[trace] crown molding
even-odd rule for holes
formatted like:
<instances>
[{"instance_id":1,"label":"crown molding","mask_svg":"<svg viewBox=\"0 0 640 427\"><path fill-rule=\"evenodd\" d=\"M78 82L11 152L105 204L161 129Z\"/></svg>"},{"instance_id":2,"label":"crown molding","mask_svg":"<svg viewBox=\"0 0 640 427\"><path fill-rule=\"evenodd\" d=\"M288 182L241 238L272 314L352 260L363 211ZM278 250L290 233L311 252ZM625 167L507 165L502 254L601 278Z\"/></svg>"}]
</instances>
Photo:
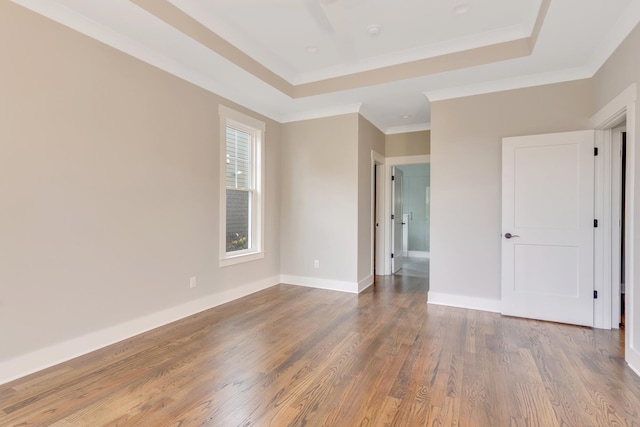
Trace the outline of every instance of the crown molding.
<instances>
[{"instance_id":1,"label":"crown molding","mask_svg":"<svg viewBox=\"0 0 640 427\"><path fill-rule=\"evenodd\" d=\"M281 123L287 123L322 118L341 115L355 113L360 113L362 103L354 103L350 104L334 106L321 109L302 111L286 114L281 118Z\"/></svg>"},{"instance_id":2,"label":"crown molding","mask_svg":"<svg viewBox=\"0 0 640 427\"><path fill-rule=\"evenodd\" d=\"M408 133L420 131L426 131L431 130L431 122L425 123L419 123L410 125L402 126L388 127L385 133L387 135L404 133Z\"/></svg>"},{"instance_id":3,"label":"crown molding","mask_svg":"<svg viewBox=\"0 0 640 427\"><path fill-rule=\"evenodd\" d=\"M429 101L433 102L464 97L524 88L584 79L593 77L593 73L590 68L585 66L553 72L536 74L505 79L483 82L476 84L422 92Z\"/></svg>"},{"instance_id":4,"label":"crown molding","mask_svg":"<svg viewBox=\"0 0 640 427\"><path fill-rule=\"evenodd\" d=\"M632 0L629 4L626 10L607 35L596 48L589 61L587 67L592 70L592 77L598 71L626 38L640 22L640 1Z\"/></svg>"}]
</instances>

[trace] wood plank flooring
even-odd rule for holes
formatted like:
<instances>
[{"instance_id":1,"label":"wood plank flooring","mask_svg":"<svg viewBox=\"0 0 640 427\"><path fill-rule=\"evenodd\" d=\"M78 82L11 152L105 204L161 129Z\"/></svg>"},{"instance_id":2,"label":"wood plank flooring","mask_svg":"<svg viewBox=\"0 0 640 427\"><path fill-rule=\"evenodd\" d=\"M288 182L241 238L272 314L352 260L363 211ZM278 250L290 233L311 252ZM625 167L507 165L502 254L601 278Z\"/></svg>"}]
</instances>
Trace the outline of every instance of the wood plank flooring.
<instances>
[{"instance_id":1,"label":"wood plank flooring","mask_svg":"<svg viewBox=\"0 0 640 427\"><path fill-rule=\"evenodd\" d=\"M152 331L0 387L0 426L422 426L640 426L640 379L624 364L622 333L505 317L493 313L426 305L426 279L411 277L383 278L360 296L322 290L280 285Z\"/></svg>"}]
</instances>

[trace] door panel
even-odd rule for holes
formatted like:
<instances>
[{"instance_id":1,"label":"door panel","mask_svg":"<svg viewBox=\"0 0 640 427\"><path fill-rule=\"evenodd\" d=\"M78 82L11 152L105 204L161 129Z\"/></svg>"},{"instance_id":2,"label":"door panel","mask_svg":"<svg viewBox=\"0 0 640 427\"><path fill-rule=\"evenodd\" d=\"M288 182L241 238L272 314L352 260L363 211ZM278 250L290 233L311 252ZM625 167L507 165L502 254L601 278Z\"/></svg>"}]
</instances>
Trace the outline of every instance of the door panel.
<instances>
[{"instance_id":1,"label":"door panel","mask_svg":"<svg viewBox=\"0 0 640 427\"><path fill-rule=\"evenodd\" d=\"M507 138L503 139L502 294L502 314L590 326L593 322L593 260L594 160L593 155L594 131L580 131L567 133ZM507 232L514 236L509 239Z\"/></svg>"},{"instance_id":2,"label":"door panel","mask_svg":"<svg viewBox=\"0 0 640 427\"><path fill-rule=\"evenodd\" d=\"M393 249L392 270L394 274L402 268L403 260L403 200L402 196L403 192L403 171L396 167L393 167L392 175L394 179L392 187L392 192L393 214L394 218L392 221L393 239Z\"/></svg>"},{"instance_id":3,"label":"door panel","mask_svg":"<svg viewBox=\"0 0 640 427\"><path fill-rule=\"evenodd\" d=\"M410 213L408 224L409 224L408 245L409 250L416 251L428 251L427 238L427 214L426 189L428 185L428 178L424 176L408 176L404 178L404 185L408 187L406 193L408 196L409 200L404 200L405 210Z\"/></svg>"}]
</instances>

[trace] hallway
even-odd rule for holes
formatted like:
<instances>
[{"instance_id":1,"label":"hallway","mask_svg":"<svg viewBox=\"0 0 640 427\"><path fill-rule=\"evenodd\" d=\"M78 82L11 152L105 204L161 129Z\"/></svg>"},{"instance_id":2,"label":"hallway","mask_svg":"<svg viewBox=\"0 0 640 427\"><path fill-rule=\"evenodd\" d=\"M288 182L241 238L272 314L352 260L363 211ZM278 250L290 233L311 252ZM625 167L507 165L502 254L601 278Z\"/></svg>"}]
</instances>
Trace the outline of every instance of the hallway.
<instances>
[{"instance_id":1,"label":"hallway","mask_svg":"<svg viewBox=\"0 0 640 427\"><path fill-rule=\"evenodd\" d=\"M424 258L408 257L404 259L402 268L395 275L414 277L423 278L428 279L429 275L429 258ZM428 289L428 280L427 282L427 291Z\"/></svg>"}]
</instances>

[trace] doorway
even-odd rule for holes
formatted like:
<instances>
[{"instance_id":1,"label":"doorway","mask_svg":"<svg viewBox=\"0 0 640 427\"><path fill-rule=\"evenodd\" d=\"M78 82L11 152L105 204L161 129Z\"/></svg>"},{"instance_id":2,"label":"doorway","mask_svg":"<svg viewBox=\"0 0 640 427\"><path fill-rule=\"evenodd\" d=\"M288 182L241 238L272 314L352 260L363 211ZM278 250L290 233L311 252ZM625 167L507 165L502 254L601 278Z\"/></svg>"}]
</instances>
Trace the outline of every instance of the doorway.
<instances>
[{"instance_id":1,"label":"doorway","mask_svg":"<svg viewBox=\"0 0 640 427\"><path fill-rule=\"evenodd\" d=\"M625 129L621 134L621 175L621 202L620 206L621 210L620 227L620 266L619 270L621 275L620 282L620 302L621 306L619 327L624 329L625 325L625 305L626 301L625 282L625 278L624 274L625 268L625 243L624 239L625 231L625 218L624 213L626 209L626 200L625 196L626 180L626 126Z\"/></svg>"},{"instance_id":2,"label":"doorway","mask_svg":"<svg viewBox=\"0 0 640 427\"><path fill-rule=\"evenodd\" d=\"M611 328L624 328L625 320L625 232L626 226L625 222L626 199L625 195L626 191L626 121L611 130L611 214L612 218L611 225L611 256L612 260L611 277L612 313Z\"/></svg>"},{"instance_id":3,"label":"doorway","mask_svg":"<svg viewBox=\"0 0 640 427\"><path fill-rule=\"evenodd\" d=\"M394 208L393 217L394 225L393 272L398 275L428 278L430 247L429 231L430 215L430 164L425 162L420 164L397 165L393 168ZM400 266L394 261L399 259L403 261Z\"/></svg>"},{"instance_id":4,"label":"doorway","mask_svg":"<svg viewBox=\"0 0 640 427\"><path fill-rule=\"evenodd\" d=\"M625 350L625 360L635 372L640 372L640 334L636 326L635 317L640 306L635 280L637 270L634 268L636 232L635 220L636 176L636 116L637 85L634 83L622 91L591 118L592 125L597 131L598 140L604 143L605 153L610 152L611 143L614 139L614 130L622 123L626 123L625 179L624 240L625 324L624 334ZM615 234L615 221L611 221L603 230L605 235L603 247L596 259L601 259L604 265L602 280L596 281L596 289L601 289L607 298L596 299L596 326L607 330L616 326L619 318L614 311L614 301L621 302L612 291L616 281L612 280L612 272L617 271L622 262L615 264L611 257L622 252L616 248L611 248ZM609 171L603 174L604 194L602 206L615 206L611 199L612 191L608 195L606 190L611 189L610 180L614 175ZM618 163L609 161L603 164L612 166Z\"/></svg>"},{"instance_id":5,"label":"doorway","mask_svg":"<svg viewBox=\"0 0 640 427\"><path fill-rule=\"evenodd\" d=\"M372 187L373 194L372 231L374 235L371 241L376 243L372 245L372 259L374 261L376 275L389 275L393 274L392 256L394 253L392 213L393 214L392 180L393 168L397 166L424 164L430 164L430 155L424 155L389 157L384 157L372 151L372 179L374 183Z\"/></svg>"}]
</instances>

